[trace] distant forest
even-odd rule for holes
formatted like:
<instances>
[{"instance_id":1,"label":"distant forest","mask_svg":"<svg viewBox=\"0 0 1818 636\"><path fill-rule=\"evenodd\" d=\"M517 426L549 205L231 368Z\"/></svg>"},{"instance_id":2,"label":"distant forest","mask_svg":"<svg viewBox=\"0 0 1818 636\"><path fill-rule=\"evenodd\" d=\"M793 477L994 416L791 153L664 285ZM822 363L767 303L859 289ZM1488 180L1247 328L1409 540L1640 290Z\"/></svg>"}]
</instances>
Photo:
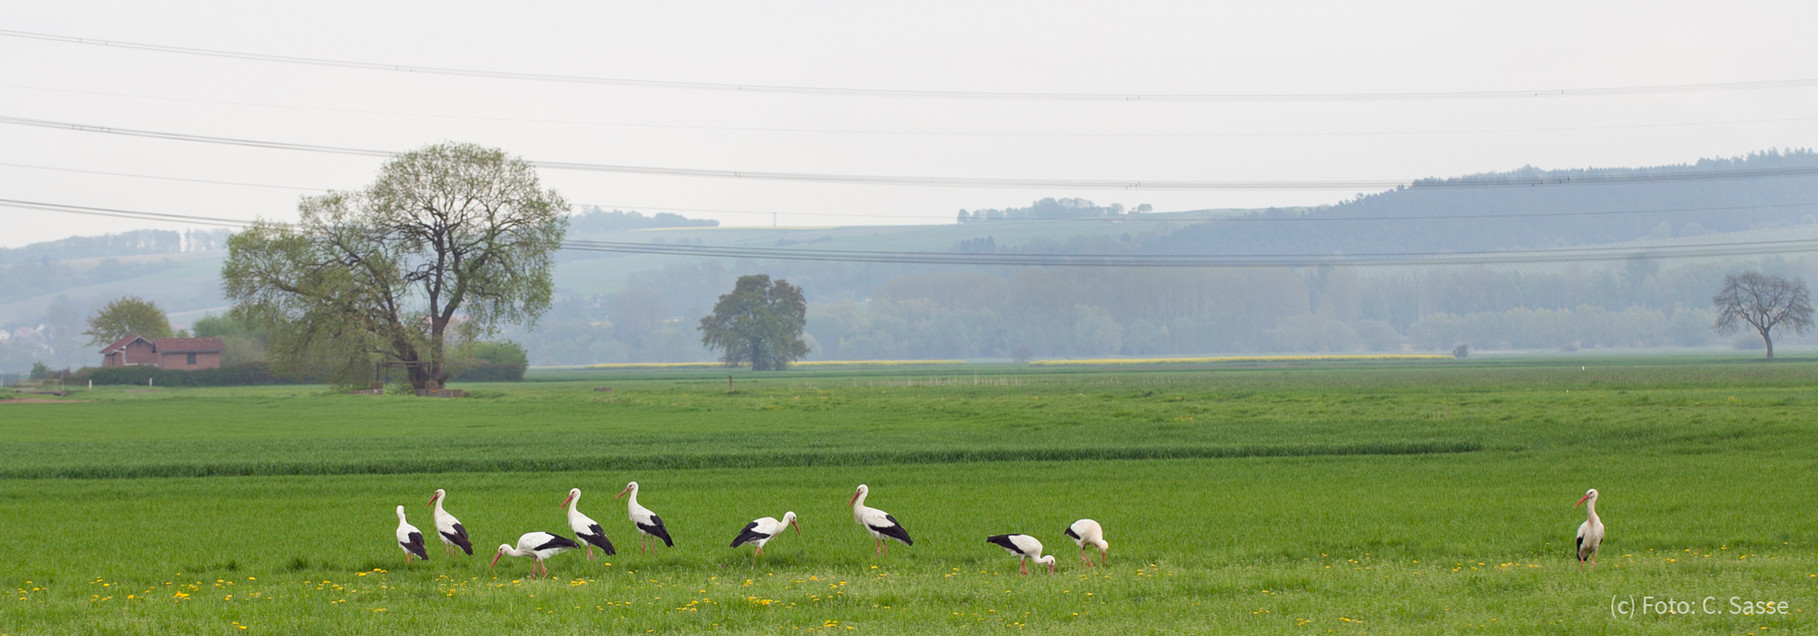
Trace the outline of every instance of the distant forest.
<instances>
[{"instance_id":1,"label":"distant forest","mask_svg":"<svg viewBox=\"0 0 1818 636\"><path fill-rule=\"evenodd\" d=\"M1127 215L1123 204L1114 203L1108 206L1099 206L1091 201L1079 198L1065 198L1057 199L1050 197L1036 201L1028 207L1002 209L960 210L957 216L958 223L998 221L1003 220L1035 220L1101 218L1113 218ZM1129 214L1141 214L1151 212L1153 207L1146 203L1129 210Z\"/></svg>"},{"instance_id":2,"label":"distant forest","mask_svg":"<svg viewBox=\"0 0 1818 636\"><path fill-rule=\"evenodd\" d=\"M706 360L693 326L737 275L761 272L803 286L808 298L809 359L1007 358L1023 347L1037 357L1265 352L1449 351L1459 343L1482 349L1755 345L1751 337L1721 339L1712 332L1709 301L1725 274L1747 267L1818 281L1811 261L1773 258L1723 262L1654 260L1640 250L1627 261L1532 266L1282 267L1219 269L1111 268L1023 268L737 260L696 261L632 274L625 290L597 296L563 295L538 329L517 334L538 362ZM1107 217L1123 210L1079 199L1043 199L1026 208L969 212L963 218L980 232L946 251L1039 254L1348 254L1526 249L1609 243L1818 224L1818 154L1800 149L1656 168L1542 171L1536 169L1436 180L1318 208L1261 211L1238 218L1186 223L1134 223L1121 236L1035 240L1013 243L992 237L990 220ZM1645 176L1640 183L1536 186L1539 180L1596 180L1619 176ZM1736 171L1793 173L1789 176L1711 179L1710 175Z\"/></svg>"},{"instance_id":3,"label":"distant forest","mask_svg":"<svg viewBox=\"0 0 1818 636\"><path fill-rule=\"evenodd\" d=\"M52 261L180 253L224 249L230 232L226 229L212 230L190 230L183 232L164 230L137 230L99 236L74 237L13 248L0 248L0 265L20 263L36 263L43 265L48 258Z\"/></svg>"},{"instance_id":4,"label":"distant forest","mask_svg":"<svg viewBox=\"0 0 1818 636\"><path fill-rule=\"evenodd\" d=\"M625 231L643 229L674 227L715 227L719 225L718 220L704 219L691 219L677 214L660 212L648 217L636 211L629 212L617 210L607 211L594 206L583 206L580 213L571 215L569 219L569 232L573 234L586 234Z\"/></svg>"}]
</instances>

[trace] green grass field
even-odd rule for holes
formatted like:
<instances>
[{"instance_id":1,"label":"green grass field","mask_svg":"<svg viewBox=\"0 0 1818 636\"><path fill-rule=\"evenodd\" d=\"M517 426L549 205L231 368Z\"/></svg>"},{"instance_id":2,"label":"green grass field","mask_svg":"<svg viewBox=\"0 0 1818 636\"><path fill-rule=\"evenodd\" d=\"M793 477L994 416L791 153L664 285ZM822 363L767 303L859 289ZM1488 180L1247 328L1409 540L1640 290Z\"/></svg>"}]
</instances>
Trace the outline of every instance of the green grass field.
<instances>
[{"instance_id":1,"label":"green grass field","mask_svg":"<svg viewBox=\"0 0 1818 636\"><path fill-rule=\"evenodd\" d=\"M484 385L464 401L337 395L312 386L211 389L104 388L71 396L69 404L0 403L0 592L0 633L653 632L941 632L980 629L1056 632L1555 633L1771 633L1809 629L1818 598L1818 443L1813 360L1756 361L1722 358L1579 359L1302 364L1101 370L941 369L738 374L735 394L717 372L554 373L535 383ZM574 551L551 559L552 580L528 580L529 561L508 557L488 571L493 548L533 529L569 534L558 504L572 486L585 490L580 508L604 525L620 554L590 562ZM391 536L400 503L419 528L433 527L423 502L439 487L475 537L476 554L406 565ZM880 559L844 504L859 482L917 538ZM1595 486L1609 534L1598 570L1584 573L1568 553L1583 512L1571 503ZM643 554L615 492L635 478L643 504L662 514L678 545ZM761 563L727 545L747 520L796 511L804 532L774 539ZM1057 556L1058 575L1016 575L1016 560L983 539L1007 531L1035 535ZM1087 570L1061 530L1080 516L1105 523L1111 567ZM1634 605L1647 598L1684 602L1688 614L1657 615ZM1784 602L1787 614L1740 614L1733 602Z\"/></svg>"}]
</instances>

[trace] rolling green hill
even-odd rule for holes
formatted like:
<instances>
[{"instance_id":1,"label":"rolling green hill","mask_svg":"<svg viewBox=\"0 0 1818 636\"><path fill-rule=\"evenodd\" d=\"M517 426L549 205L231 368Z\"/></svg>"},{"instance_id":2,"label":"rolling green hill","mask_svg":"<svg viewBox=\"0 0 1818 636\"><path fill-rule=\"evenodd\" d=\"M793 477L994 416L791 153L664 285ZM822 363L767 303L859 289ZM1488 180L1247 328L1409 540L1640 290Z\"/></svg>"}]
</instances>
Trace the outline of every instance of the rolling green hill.
<instances>
[{"instance_id":1,"label":"rolling green hill","mask_svg":"<svg viewBox=\"0 0 1818 636\"><path fill-rule=\"evenodd\" d=\"M1632 169L1522 170L1423 182L1333 205L1309 208L1130 214L1073 199L1074 210L1109 216L1042 219L1053 199L964 223L904 226L707 228L685 218L590 210L575 219L570 241L732 248L1038 255L1427 253L1596 246L1620 247L1619 260L1518 265L1430 267L1417 257L1397 267L1148 269L987 267L933 263L870 263L566 250L557 258L557 303L534 330L512 329L506 335L527 345L537 364L702 360L693 325L738 275L763 272L802 287L812 306L808 332L816 356L836 359L1008 357L1021 346L1042 357L1277 351L1398 350L1406 346L1583 347L1709 344L1707 301L1725 272L1757 267L1792 276L1818 274L1799 254L1659 260L1653 250L1690 243L1806 239L1818 232L1818 153L1777 151L1687 165ZM222 251L176 251L181 245L209 247L217 237L154 232L117 237L93 237L18 248L0 255L0 329L43 328L44 345L25 356L16 346L0 347L0 369L12 370L37 359L78 367L94 357L77 334L91 309L122 295L138 294L162 304L179 327L226 306L218 287ZM1493 325L1475 330L1420 326L1436 318ZM661 319L632 329L614 323L627 312Z\"/></svg>"}]
</instances>

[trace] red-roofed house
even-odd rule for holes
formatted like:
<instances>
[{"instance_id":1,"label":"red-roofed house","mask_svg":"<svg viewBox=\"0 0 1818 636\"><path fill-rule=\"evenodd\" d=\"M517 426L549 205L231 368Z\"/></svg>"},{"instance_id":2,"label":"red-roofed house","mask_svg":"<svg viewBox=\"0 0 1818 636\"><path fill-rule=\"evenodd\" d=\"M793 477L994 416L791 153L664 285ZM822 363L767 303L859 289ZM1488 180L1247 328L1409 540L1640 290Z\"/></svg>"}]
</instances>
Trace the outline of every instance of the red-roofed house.
<instances>
[{"instance_id":1,"label":"red-roofed house","mask_svg":"<svg viewBox=\"0 0 1818 636\"><path fill-rule=\"evenodd\" d=\"M221 353L225 350L222 338L167 338L149 339L136 335L128 335L100 351L104 358L103 366L149 365L163 369L180 370L193 370L217 368L221 366Z\"/></svg>"}]
</instances>

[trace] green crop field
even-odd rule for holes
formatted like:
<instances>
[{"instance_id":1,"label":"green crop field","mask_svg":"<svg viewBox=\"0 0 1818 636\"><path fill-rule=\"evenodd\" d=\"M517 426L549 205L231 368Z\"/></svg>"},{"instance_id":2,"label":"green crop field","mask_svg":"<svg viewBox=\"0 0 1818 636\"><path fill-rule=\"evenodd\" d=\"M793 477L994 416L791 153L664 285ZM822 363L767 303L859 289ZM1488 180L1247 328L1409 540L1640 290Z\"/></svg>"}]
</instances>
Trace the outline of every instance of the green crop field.
<instances>
[{"instance_id":1,"label":"green crop field","mask_svg":"<svg viewBox=\"0 0 1818 636\"><path fill-rule=\"evenodd\" d=\"M181 389L108 387L43 402L0 396L0 634L88 633L933 632L1034 630L1043 632L1336 633L1778 633L1810 630L1818 605L1818 369L1813 359L1647 358L1056 368L979 367L738 373L731 393L723 371L569 371L534 375L542 381L474 386L475 396L457 400L331 394L320 387ZM487 569L495 547L533 530L570 534L558 504L573 486L620 551L591 561L577 551L551 558L552 579L529 579L529 561L508 557ZM392 537L398 504L420 529L434 527L424 503L437 487L474 536L475 555L446 557L432 537L429 562L406 564ZM858 483L871 486L870 505L892 512L917 540L880 558L845 504ZM675 537L676 547L643 552L616 493L632 479ZM1594 486L1608 534L1597 570L1585 572L1568 554L1583 511L1571 504ZM761 563L727 545L748 520L796 511L802 530L772 540ZM1037 536L1057 558L1058 574L1018 575L1016 559L983 539L1012 531ZM1109 568L1087 569L1062 529L1081 516L1102 521L1110 545Z\"/></svg>"}]
</instances>

